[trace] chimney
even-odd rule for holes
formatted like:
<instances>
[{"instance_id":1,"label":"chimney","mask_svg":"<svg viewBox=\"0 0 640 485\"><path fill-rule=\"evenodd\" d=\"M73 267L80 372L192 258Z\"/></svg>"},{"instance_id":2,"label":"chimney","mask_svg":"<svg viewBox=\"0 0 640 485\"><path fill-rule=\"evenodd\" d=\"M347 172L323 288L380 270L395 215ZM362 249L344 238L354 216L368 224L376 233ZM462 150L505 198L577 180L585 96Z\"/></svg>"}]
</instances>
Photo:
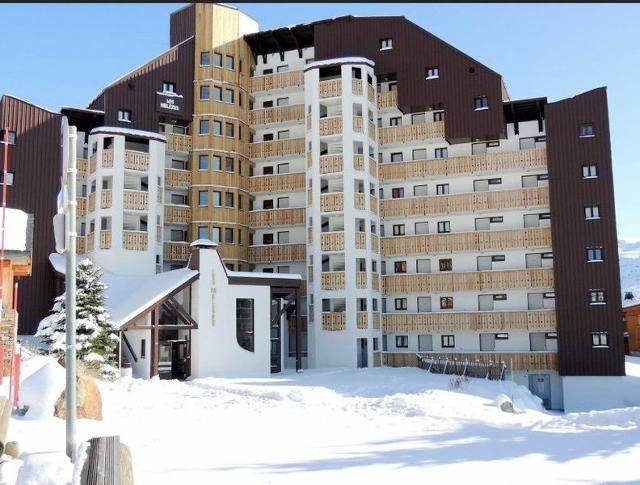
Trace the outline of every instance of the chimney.
<instances>
[{"instance_id":1,"label":"chimney","mask_svg":"<svg viewBox=\"0 0 640 485\"><path fill-rule=\"evenodd\" d=\"M200 257L199 253L201 249L204 250L216 250L218 244L208 239L198 239L190 243L191 251L187 265L188 269L199 270L200 264Z\"/></svg>"},{"instance_id":2,"label":"chimney","mask_svg":"<svg viewBox=\"0 0 640 485\"><path fill-rule=\"evenodd\" d=\"M635 298L633 292L629 291L627 291L626 293L625 291L624 299L625 301L630 300L634 300Z\"/></svg>"}]
</instances>

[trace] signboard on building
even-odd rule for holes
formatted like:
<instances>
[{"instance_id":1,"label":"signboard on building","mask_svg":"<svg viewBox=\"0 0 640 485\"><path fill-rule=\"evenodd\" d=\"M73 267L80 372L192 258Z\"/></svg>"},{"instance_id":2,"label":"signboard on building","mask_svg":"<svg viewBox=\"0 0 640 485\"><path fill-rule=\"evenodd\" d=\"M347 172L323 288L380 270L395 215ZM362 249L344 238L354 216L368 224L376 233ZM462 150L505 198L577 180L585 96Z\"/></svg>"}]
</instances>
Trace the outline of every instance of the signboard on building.
<instances>
[{"instance_id":1,"label":"signboard on building","mask_svg":"<svg viewBox=\"0 0 640 485\"><path fill-rule=\"evenodd\" d=\"M163 113L170 115L176 116L178 118L182 118L182 113L184 112L183 99L181 95L166 93L156 93L156 108L158 112Z\"/></svg>"}]
</instances>

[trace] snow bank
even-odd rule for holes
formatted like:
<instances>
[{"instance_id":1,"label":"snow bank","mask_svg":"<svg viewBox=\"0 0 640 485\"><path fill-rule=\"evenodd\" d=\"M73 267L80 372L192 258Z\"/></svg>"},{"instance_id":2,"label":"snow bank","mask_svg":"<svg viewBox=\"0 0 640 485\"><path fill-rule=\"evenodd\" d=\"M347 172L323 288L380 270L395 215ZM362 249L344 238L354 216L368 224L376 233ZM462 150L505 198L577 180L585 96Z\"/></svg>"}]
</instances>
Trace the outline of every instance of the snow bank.
<instances>
[{"instance_id":1,"label":"snow bank","mask_svg":"<svg viewBox=\"0 0 640 485\"><path fill-rule=\"evenodd\" d=\"M65 453L58 452L25 455L23 459L23 465L20 469L16 483L20 485L59 485L68 484L73 470L73 466Z\"/></svg>"},{"instance_id":2,"label":"snow bank","mask_svg":"<svg viewBox=\"0 0 640 485\"><path fill-rule=\"evenodd\" d=\"M65 369L56 362L52 360L48 360L41 368L34 372L22 382L19 406L30 406L24 419L36 420L49 418L53 416L55 403L65 386Z\"/></svg>"}]
</instances>

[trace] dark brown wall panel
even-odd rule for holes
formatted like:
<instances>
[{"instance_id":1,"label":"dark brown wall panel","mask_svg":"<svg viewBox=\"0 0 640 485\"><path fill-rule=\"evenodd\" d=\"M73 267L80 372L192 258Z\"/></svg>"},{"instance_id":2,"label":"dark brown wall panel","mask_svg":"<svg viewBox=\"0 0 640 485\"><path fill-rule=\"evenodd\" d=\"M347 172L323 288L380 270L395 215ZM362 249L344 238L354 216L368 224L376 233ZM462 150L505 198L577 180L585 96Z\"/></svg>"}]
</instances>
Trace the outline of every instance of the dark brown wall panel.
<instances>
[{"instance_id":1,"label":"dark brown wall panel","mask_svg":"<svg viewBox=\"0 0 640 485\"><path fill-rule=\"evenodd\" d=\"M189 38L195 35L195 4L192 4L175 12L170 15L170 48Z\"/></svg>"},{"instance_id":2,"label":"dark brown wall panel","mask_svg":"<svg viewBox=\"0 0 640 485\"><path fill-rule=\"evenodd\" d=\"M425 110L435 104L442 103L445 113L445 135L450 144L480 139L496 139L505 136L504 114L502 107L502 85L501 76L403 17L377 17L363 18L343 17L314 24L315 60L322 60L350 56L362 56L374 61L376 75L397 72L399 108L405 113ZM474 100L475 96L488 96L489 110L474 111ZM429 66L439 66L440 76L437 80L425 80L425 68ZM380 52L379 45L380 38L393 38L393 49Z\"/></svg>"},{"instance_id":3,"label":"dark brown wall panel","mask_svg":"<svg viewBox=\"0 0 640 485\"><path fill-rule=\"evenodd\" d=\"M561 375L624 375L624 350L622 317L611 155L606 89L599 88L566 100L548 104L546 108L547 150L550 185L551 222L554 258L554 270L560 371ZM586 248L590 246L604 246L604 263L586 263ZM607 293L607 305L588 305L588 289L605 289ZM591 332L608 331L609 349L592 348ZM597 163L599 172L598 179L583 179L581 166L588 163ZM584 220L585 205L600 205L601 220ZM594 123L595 137L581 138L577 135L581 123Z\"/></svg>"},{"instance_id":4,"label":"dark brown wall panel","mask_svg":"<svg viewBox=\"0 0 640 485\"><path fill-rule=\"evenodd\" d=\"M20 209L34 216L33 258L32 276L19 278L19 334L33 334L37 329L38 323L51 309L55 295L55 274L48 260L49 254L55 250L52 222L52 217L57 211L56 200L60 185L61 166L60 143L61 116L10 96L4 96L0 102L0 120L2 127L16 132L16 145L9 145L9 171L14 172L14 185L8 187L7 203L9 207ZM0 146L0 155L4 156L4 146Z\"/></svg>"},{"instance_id":5,"label":"dark brown wall panel","mask_svg":"<svg viewBox=\"0 0 640 485\"><path fill-rule=\"evenodd\" d=\"M186 123L191 122L193 110L193 92L194 38L175 47L109 86L92 102L89 108L94 109L105 110L105 117L104 122L106 126L115 126L145 130L154 132L158 132L158 123L164 119L171 120L179 120ZM168 111L160 106L161 99L167 98L157 94L161 92L164 81L176 83L176 92L183 97L172 98L180 109L176 111ZM118 121L118 112L121 109L132 111L132 123Z\"/></svg>"}]
</instances>

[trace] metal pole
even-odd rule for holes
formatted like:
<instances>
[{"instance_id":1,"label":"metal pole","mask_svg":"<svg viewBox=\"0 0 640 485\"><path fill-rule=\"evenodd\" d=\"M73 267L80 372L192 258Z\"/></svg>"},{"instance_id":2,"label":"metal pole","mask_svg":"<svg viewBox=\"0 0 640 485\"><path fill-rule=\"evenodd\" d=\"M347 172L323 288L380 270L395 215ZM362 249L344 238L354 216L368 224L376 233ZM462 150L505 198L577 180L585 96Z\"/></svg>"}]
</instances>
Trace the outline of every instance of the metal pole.
<instances>
[{"instance_id":1,"label":"metal pole","mask_svg":"<svg viewBox=\"0 0 640 485\"><path fill-rule=\"evenodd\" d=\"M9 128L5 127L2 141L4 145L3 150L2 205L2 220L0 240L0 318L2 318L2 313L4 313L5 307L10 308L11 304L4 305L4 277L5 255L5 235L6 217L7 195L8 171L8 157L9 135ZM14 356L12 352L10 363L9 397L12 392L13 370L13 362ZM4 368L4 356L2 356L2 365ZM2 372L5 372L3 367Z\"/></svg>"},{"instance_id":2,"label":"metal pole","mask_svg":"<svg viewBox=\"0 0 640 485\"><path fill-rule=\"evenodd\" d=\"M70 126L68 144L68 163L66 176L67 196L68 204L66 212L67 218L65 226L67 231L66 238L66 332L66 452L73 463L75 461L76 396L76 236L76 192L77 158L76 150L77 130L75 126Z\"/></svg>"}]
</instances>

